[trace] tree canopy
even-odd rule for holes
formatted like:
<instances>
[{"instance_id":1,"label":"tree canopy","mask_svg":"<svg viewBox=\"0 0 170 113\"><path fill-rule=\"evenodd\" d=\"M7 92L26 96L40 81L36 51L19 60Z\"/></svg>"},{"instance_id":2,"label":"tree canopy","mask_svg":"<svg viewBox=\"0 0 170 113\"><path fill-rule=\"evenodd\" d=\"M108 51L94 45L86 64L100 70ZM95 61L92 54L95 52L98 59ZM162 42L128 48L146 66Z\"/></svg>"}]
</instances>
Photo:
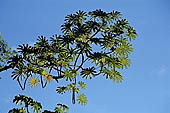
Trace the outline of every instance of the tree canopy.
<instances>
[{"instance_id":1,"label":"tree canopy","mask_svg":"<svg viewBox=\"0 0 170 113\"><path fill-rule=\"evenodd\" d=\"M91 79L102 75L106 78L118 83L123 81L123 77L119 70L128 68L130 65L130 60L129 55L133 50L132 46L131 41L135 39L137 35L135 29L131 26L127 20L123 18L121 13L117 11L113 11L108 13L100 10L101 9L89 12L79 11L74 14L67 15L61 27L62 35L54 35L48 39L44 36L38 36L37 40L33 46L26 44L20 45L17 49L17 53L11 57L7 58L8 62L5 66L0 67L0 72L12 68L12 78L17 81L23 91L26 87L27 82L31 87L36 87L39 82L44 89L50 81L55 80L58 86L56 90L57 93L62 94L66 92L72 93L72 102L73 104L77 103L83 105L87 105L87 97L81 91L82 89L86 89L86 85L85 80ZM66 81L66 84L60 84L61 79L62 80ZM2 58L5 54L2 51ZM23 100L23 98L29 98L27 97L21 96Z\"/></svg>"}]
</instances>

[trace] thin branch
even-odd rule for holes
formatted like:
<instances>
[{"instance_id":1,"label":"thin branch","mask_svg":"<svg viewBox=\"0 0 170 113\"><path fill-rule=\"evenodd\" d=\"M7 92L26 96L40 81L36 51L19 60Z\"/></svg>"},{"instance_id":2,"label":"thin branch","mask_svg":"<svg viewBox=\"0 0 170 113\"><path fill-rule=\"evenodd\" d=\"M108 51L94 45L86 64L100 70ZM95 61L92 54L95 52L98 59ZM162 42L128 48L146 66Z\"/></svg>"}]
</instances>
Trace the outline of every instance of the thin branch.
<instances>
[{"instance_id":1,"label":"thin branch","mask_svg":"<svg viewBox=\"0 0 170 113\"><path fill-rule=\"evenodd\" d=\"M19 86L20 86L23 91L24 89L21 84L19 80L19 77L17 80L19 84Z\"/></svg>"},{"instance_id":2,"label":"thin branch","mask_svg":"<svg viewBox=\"0 0 170 113\"><path fill-rule=\"evenodd\" d=\"M81 54L83 49L84 49L85 45L82 50L79 52L77 57L73 66L74 66L74 70L76 67L76 65L80 55ZM73 87L72 98L72 104L75 104L75 87ZM76 84L76 74L74 78L75 80L75 86ZM77 69L79 68L79 67L75 70L78 71ZM84 58L83 59L84 61Z\"/></svg>"},{"instance_id":3,"label":"thin branch","mask_svg":"<svg viewBox=\"0 0 170 113\"><path fill-rule=\"evenodd\" d=\"M81 68L85 61L84 62L84 57L83 53L81 53L82 57L82 62L81 63L76 70L77 71Z\"/></svg>"},{"instance_id":4,"label":"thin branch","mask_svg":"<svg viewBox=\"0 0 170 113\"><path fill-rule=\"evenodd\" d=\"M28 76L27 77L24 82L24 90L26 87L26 83L30 75Z\"/></svg>"},{"instance_id":5,"label":"thin branch","mask_svg":"<svg viewBox=\"0 0 170 113\"><path fill-rule=\"evenodd\" d=\"M65 77L63 76L53 76L51 75L53 78L54 79L58 82L58 79L61 79Z\"/></svg>"},{"instance_id":6,"label":"thin branch","mask_svg":"<svg viewBox=\"0 0 170 113\"><path fill-rule=\"evenodd\" d=\"M24 82L24 88L22 85L19 79L19 76L17 79L18 82L20 87L22 88L20 89L24 90L26 87L26 83L29 77L28 75Z\"/></svg>"},{"instance_id":7,"label":"thin branch","mask_svg":"<svg viewBox=\"0 0 170 113\"><path fill-rule=\"evenodd\" d=\"M29 113L29 110L27 105L26 107L27 113Z\"/></svg>"},{"instance_id":8,"label":"thin branch","mask_svg":"<svg viewBox=\"0 0 170 113\"><path fill-rule=\"evenodd\" d=\"M52 66L49 71L49 75L51 73L53 66Z\"/></svg>"},{"instance_id":9,"label":"thin branch","mask_svg":"<svg viewBox=\"0 0 170 113\"><path fill-rule=\"evenodd\" d=\"M43 82L42 75L40 75L41 86L43 87Z\"/></svg>"},{"instance_id":10,"label":"thin branch","mask_svg":"<svg viewBox=\"0 0 170 113\"><path fill-rule=\"evenodd\" d=\"M56 70L59 72L60 72L64 73L64 71L63 71L59 69L58 70L58 66L57 68L55 67L52 68ZM58 74L59 76L59 73Z\"/></svg>"},{"instance_id":11,"label":"thin branch","mask_svg":"<svg viewBox=\"0 0 170 113\"><path fill-rule=\"evenodd\" d=\"M60 66L60 70L59 73L61 74L59 74L61 77L62 67L63 66ZM63 71L63 73L64 73L64 72Z\"/></svg>"},{"instance_id":12,"label":"thin branch","mask_svg":"<svg viewBox=\"0 0 170 113\"><path fill-rule=\"evenodd\" d=\"M40 79L42 88L45 88L47 84L47 80L44 85L42 76L41 74Z\"/></svg>"},{"instance_id":13,"label":"thin branch","mask_svg":"<svg viewBox=\"0 0 170 113\"><path fill-rule=\"evenodd\" d=\"M13 68L13 65L11 64L6 66L5 66L1 68L0 67L0 72L2 72L11 68Z\"/></svg>"},{"instance_id":14,"label":"thin branch","mask_svg":"<svg viewBox=\"0 0 170 113\"><path fill-rule=\"evenodd\" d=\"M72 100L72 104L75 104L75 87L73 87Z\"/></svg>"},{"instance_id":15,"label":"thin branch","mask_svg":"<svg viewBox=\"0 0 170 113\"><path fill-rule=\"evenodd\" d=\"M47 84L47 81L46 81L43 87L41 88L45 88Z\"/></svg>"},{"instance_id":16,"label":"thin branch","mask_svg":"<svg viewBox=\"0 0 170 113\"><path fill-rule=\"evenodd\" d=\"M80 51L75 61L74 65L74 69L75 69L78 59L82 51ZM84 49L84 48L83 47L83 49Z\"/></svg>"},{"instance_id":17,"label":"thin branch","mask_svg":"<svg viewBox=\"0 0 170 113\"><path fill-rule=\"evenodd\" d=\"M99 26L101 27L88 39L94 38L93 37L99 33L103 25Z\"/></svg>"},{"instance_id":18,"label":"thin branch","mask_svg":"<svg viewBox=\"0 0 170 113\"><path fill-rule=\"evenodd\" d=\"M75 87L73 87L72 99L72 103L75 104ZM76 85L76 74L75 76L75 80L74 84Z\"/></svg>"},{"instance_id":19,"label":"thin branch","mask_svg":"<svg viewBox=\"0 0 170 113\"><path fill-rule=\"evenodd\" d=\"M114 53L111 51L106 53L104 53L108 55L109 54Z\"/></svg>"},{"instance_id":20,"label":"thin branch","mask_svg":"<svg viewBox=\"0 0 170 113\"><path fill-rule=\"evenodd\" d=\"M101 65L101 67L98 73L95 74L95 76L97 76L101 74L104 66L102 62Z\"/></svg>"},{"instance_id":21,"label":"thin branch","mask_svg":"<svg viewBox=\"0 0 170 113\"><path fill-rule=\"evenodd\" d=\"M83 59L82 63L84 61L84 57L82 53L82 52L85 47L85 45L83 48L79 53L77 57L73 66L74 66L74 70L76 67L76 65L79 58L80 54L82 54L82 61ZM73 87L72 100L72 104L75 104L75 87ZM76 86L76 74L74 78L75 79L75 83L74 83ZM77 71L81 68L78 68L81 66L77 66L79 67L75 70Z\"/></svg>"},{"instance_id":22,"label":"thin branch","mask_svg":"<svg viewBox=\"0 0 170 113\"><path fill-rule=\"evenodd\" d=\"M69 66L73 66L75 65L71 65ZM74 67L78 67L80 66L76 66ZM84 69L82 67L79 68Z\"/></svg>"},{"instance_id":23,"label":"thin branch","mask_svg":"<svg viewBox=\"0 0 170 113\"><path fill-rule=\"evenodd\" d=\"M60 76L59 73L60 75L59 71L58 66L57 69L58 76Z\"/></svg>"},{"instance_id":24,"label":"thin branch","mask_svg":"<svg viewBox=\"0 0 170 113\"><path fill-rule=\"evenodd\" d=\"M97 72L99 73L93 74L96 76L100 75L102 72L102 71Z\"/></svg>"}]
</instances>

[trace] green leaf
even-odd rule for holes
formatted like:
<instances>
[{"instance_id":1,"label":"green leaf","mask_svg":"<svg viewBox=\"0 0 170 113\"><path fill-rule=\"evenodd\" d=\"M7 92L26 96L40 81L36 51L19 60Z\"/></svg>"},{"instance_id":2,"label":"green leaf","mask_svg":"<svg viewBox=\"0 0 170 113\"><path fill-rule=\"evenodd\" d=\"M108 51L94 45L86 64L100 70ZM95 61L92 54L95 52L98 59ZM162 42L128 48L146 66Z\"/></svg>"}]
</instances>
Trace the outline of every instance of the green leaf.
<instances>
[{"instance_id":1,"label":"green leaf","mask_svg":"<svg viewBox=\"0 0 170 113\"><path fill-rule=\"evenodd\" d=\"M83 106L87 104L87 97L83 94L81 94L78 96L77 97L78 104L81 104Z\"/></svg>"},{"instance_id":2,"label":"green leaf","mask_svg":"<svg viewBox=\"0 0 170 113\"><path fill-rule=\"evenodd\" d=\"M63 86L61 87L57 87L56 91L58 92L56 93L63 94L64 94L67 89L68 88Z\"/></svg>"},{"instance_id":3,"label":"green leaf","mask_svg":"<svg viewBox=\"0 0 170 113\"><path fill-rule=\"evenodd\" d=\"M79 88L75 88L75 91L78 93L80 93L80 89Z\"/></svg>"},{"instance_id":4,"label":"green leaf","mask_svg":"<svg viewBox=\"0 0 170 113\"><path fill-rule=\"evenodd\" d=\"M78 82L78 83L82 89L86 89L86 87L87 87L85 83L81 81Z\"/></svg>"},{"instance_id":5,"label":"green leaf","mask_svg":"<svg viewBox=\"0 0 170 113\"><path fill-rule=\"evenodd\" d=\"M69 91L73 90L71 89L76 87L77 86L73 83L71 83L67 85L67 90Z\"/></svg>"},{"instance_id":6,"label":"green leaf","mask_svg":"<svg viewBox=\"0 0 170 113\"><path fill-rule=\"evenodd\" d=\"M137 35L136 30L132 27L129 26L127 32L126 31L126 36L128 36L130 40L133 39L134 41Z\"/></svg>"},{"instance_id":7,"label":"green leaf","mask_svg":"<svg viewBox=\"0 0 170 113\"><path fill-rule=\"evenodd\" d=\"M92 74L93 76L95 72L96 72L94 67L90 67L88 68L82 69L81 74L82 77L88 79L88 78L92 79Z\"/></svg>"},{"instance_id":8,"label":"green leaf","mask_svg":"<svg viewBox=\"0 0 170 113\"><path fill-rule=\"evenodd\" d=\"M66 81L70 80L71 82L74 77L73 72L72 74L69 70L65 70L64 73L64 78L66 78Z\"/></svg>"},{"instance_id":9,"label":"green leaf","mask_svg":"<svg viewBox=\"0 0 170 113\"><path fill-rule=\"evenodd\" d=\"M63 113L63 110L61 108L57 107L55 108L55 112L59 113Z\"/></svg>"},{"instance_id":10,"label":"green leaf","mask_svg":"<svg viewBox=\"0 0 170 113\"><path fill-rule=\"evenodd\" d=\"M60 113L67 113L69 109L69 107L63 104L57 104L58 107L55 108L55 112Z\"/></svg>"},{"instance_id":11,"label":"green leaf","mask_svg":"<svg viewBox=\"0 0 170 113\"><path fill-rule=\"evenodd\" d=\"M42 75L47 75L47 70L45 69L44 68L41 72Z\"/></svg>"},{"instance_id":12,"label":"green leaf","mask_svg":"<svg viewBox=\"0 0 170 113\"><path fill-rule=\"evenodd\" d=\"M123 79L122 75L118 72L116 71L113 72L114 74L111 79L113 80L114 83L116 80L117 83L121 83Z\"/></svg>"}]
</instances>

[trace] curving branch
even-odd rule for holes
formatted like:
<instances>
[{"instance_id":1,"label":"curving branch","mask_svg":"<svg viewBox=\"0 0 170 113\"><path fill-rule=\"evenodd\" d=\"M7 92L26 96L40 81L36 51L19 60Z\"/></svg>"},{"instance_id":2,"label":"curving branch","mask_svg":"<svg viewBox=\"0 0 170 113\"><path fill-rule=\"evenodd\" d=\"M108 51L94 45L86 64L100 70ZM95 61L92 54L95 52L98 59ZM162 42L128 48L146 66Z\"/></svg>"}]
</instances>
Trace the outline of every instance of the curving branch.
<instances>
[{"instance_id":1,"label":"curving branch","mask_svg":"<svg viewBox=\"0 0 170 113\"><path fill-rule=\"evenodd\" d=\"M85 62L83 53L81 51L82 59L81 63L76 70L77 71L81 68L84 63Z\"/></svg>"},{"instance_id":2,"label":"curving branch","mask_svg":"<svg viewBox=\"0 0 170 113\"><path fill-rule=\"evenodd\" d=\"M0 67L0 72L6 71L7 70L14 67L13 66L12 64L9 65L5 66L1 68Z\"/></svg>"},{"instance_id":3,"label":"curving branch","mask_svg":"<svg viewBox=\"0 0 170 113\"><path fill-rule=\"evenodd\" d=\"M75 61L74 66L74 70L76 67L76 65L80 55L82 50L81 50L78 55Z\"/></svg>"},{"instance_id":4,"label":"curving branch","mask_svg":"<svg viewBox=\"0 0 170 113\"><path fill-rule=\"evenodd\" d=\"M57 84L58 82L58 80L64 78L64 76L56 76L50 75L52 76L55 81L56 79Z\"/></svg>"},{"instance_id":5,"label":"curving branch","mask_svg":"<svg viewBox=\"0 0 170 113\"><path fill-rule=\"evenodd\" d=\"M26 109L27 113L30 113L29 110L28 106L26 106Z\"/></svg>"},{"instance_id":6,"label":"curving branch","mask_svg":"<svg viewBox=\"0 0 170 113\"><path fill-rule=\"evenodd\" d=\"M63 73L65 72L60 69L57 68L59 67L54 67L52 68L58 71L58 75L60 75L59 71L60 72Z\"/></svg>"},{"instance_id":7,"label":"curving branch","mask_svg":"<svg viewBox=\"0 0 170 113\"><path fill-rule=\"evenodd\" d=\"M27 74L27 77L24 82L24 86L23 87L20 81L18 76L17 81L18 82L20 87L21 87L22 90L25 90L26 86L26 83L30 75L28 76Z\"/></svg>"},{"instance_id":8,"label":"curving branch","mask_svg":"<svg viewBox=\"0 0 170 113\"><path fill-rule=\"evenodd\" d=\"M104 66L102 62L101 63L101 64L99 72L93 75L97 76L101 74Z\"/></svg>"},{"instance_id":9,"label":"curving branch","mask_svg":"<svg viewBox=\"0 0 170 113\"><path fill-rule=\"evenodd\" d=\"M93 38L95 36L100 32L102 27L104 24L104 22L99 28L89 39Z\"/></svg>"},{"instance_id":10,"label":"curving branch","mask_svg":"<svg viewBox=\"0 0 170 113\"><path fill-rule=\"evenodd\" d=\"M47 84L47 80L44 85L42 76L40 76L40 79L42 88L45 88Z\"/></svg>"}]
</instances>

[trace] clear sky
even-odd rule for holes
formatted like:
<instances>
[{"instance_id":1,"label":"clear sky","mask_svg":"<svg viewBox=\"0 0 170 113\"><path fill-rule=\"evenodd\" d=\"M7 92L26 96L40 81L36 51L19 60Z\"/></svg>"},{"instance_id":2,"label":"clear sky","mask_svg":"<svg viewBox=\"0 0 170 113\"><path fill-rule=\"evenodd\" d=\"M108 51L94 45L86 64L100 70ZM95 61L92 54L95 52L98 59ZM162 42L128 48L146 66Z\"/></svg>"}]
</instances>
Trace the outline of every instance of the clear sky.
<instances>
[{"instance_id":1,"label":"clear sky","mask_svg":"<svg viewBox=\"0 0 170 113\"><path fill-rule=\"evenodd\" d=\"M42 89L39 85L37 88L31 88L28 86L25 91L21 91L16 81L14 81L10 78L11 74L11 71L0 73L2 79L0 82L0 113L7 113L8 110L14 107L12 100L15 95L21 94L25 94L32 97L36 100L41 102L45 109L53 109L57 103L65 103L70 106L70 113L170 113L170 40L170 0L0 0L0 31L3 37L8 43L10 47L16 48L18 44L23 44L27 43L31 44L36 41L37 36L42 35L49 37L55 34L60 34L60 26L63 22L64 18L67 14L74 13L79 10L90 11L97 9L101 9L108 12L114 10L120 11L123 15L123 17L128 19L131 24L138 32L138 37L133 43L134 51L131 55L132 62L131 67L123 71L124 79L121 84L114 83L110 80L106 80L103 76L91 80L87 82L88 87L85 93L88 98L88 104L84 107L77 105L71 105L71 95L67 94L62 96L57 94L56 91L57 84L53 82L48 85L46 89Z\"/></svg>"}]
</instances>

